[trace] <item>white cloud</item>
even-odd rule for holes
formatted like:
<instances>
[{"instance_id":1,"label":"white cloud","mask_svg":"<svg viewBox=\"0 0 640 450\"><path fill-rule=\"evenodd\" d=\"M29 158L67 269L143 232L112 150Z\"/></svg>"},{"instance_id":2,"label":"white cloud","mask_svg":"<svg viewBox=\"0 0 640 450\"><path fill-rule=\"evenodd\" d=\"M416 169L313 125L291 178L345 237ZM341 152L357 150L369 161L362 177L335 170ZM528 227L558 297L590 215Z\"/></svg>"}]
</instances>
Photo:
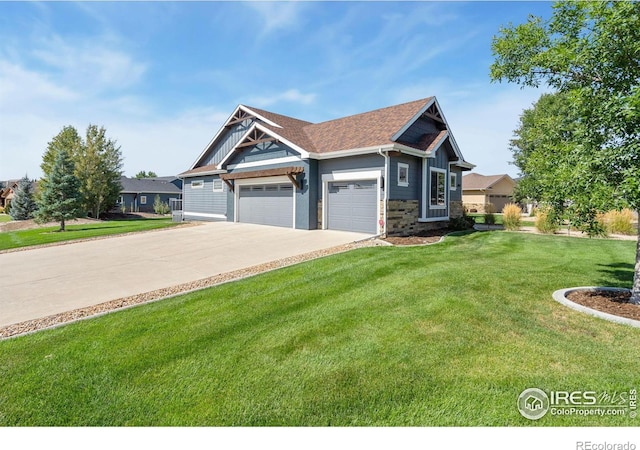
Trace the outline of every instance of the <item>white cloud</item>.
<instances>
[{"instance_id":1,"label":"white cloud","mask_svg":"<svg viewBox=\"0 0 640 450\"><path fill-rule=\"evenodd\" d=\"M256 2L252 2L243 3L259 15L259 22L262 28L258 30L258 34L262 36L278 30L297 28L301 23L302 10L308 6L301 2L266 2L262 1Z\"/></svg>"},{"instance_id":2,"label":"white cloud","mask_svg":"<svg viewBox=\"0 0 640 450\"><path fill-rule=\"evenodd\" d=\"M297 103L304 105L308 105L314 102L316 98L316 93L311 93L305 94L300 92L298 89L289 89L287 91L269 96L252 97L247 100L247 104L259 107L268 107L275 104L283 102Z\"/></svg>"},{"instance_id":3,"label":"white cloud","mask_svg":"<svg viewBox=\"0 0 640 450\"><path fill-rule=\"evenodd\" d=\"M121 89L135 84L140 81L147 68L145 64L138 61L131 55L119 50L113 49L119 44L111 38L86 39L79 42L69 42L53 34L35 45L37 46L29 53L38 61L44 64L45 69L61 82L80 89L85 89L91 92L99 92L106 89L115 88Z\"/></svg>"}]
</instances>

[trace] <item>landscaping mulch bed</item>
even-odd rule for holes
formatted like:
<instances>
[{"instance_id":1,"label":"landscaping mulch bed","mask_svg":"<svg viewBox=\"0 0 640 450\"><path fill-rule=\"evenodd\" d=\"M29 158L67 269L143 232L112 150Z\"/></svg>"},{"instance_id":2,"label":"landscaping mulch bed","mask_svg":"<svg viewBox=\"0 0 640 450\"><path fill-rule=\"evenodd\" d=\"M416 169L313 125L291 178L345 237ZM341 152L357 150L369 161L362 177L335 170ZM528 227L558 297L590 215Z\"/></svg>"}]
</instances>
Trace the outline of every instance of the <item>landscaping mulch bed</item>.
<instances>
[{"instance_id":1,"label":"landscaping mulch bed","mask_svg":"<svg viewBox=\"0 0 640 450\"><path fill-rule=\"evenodd\" d=\"M640 305L637 305L629 303L631 295L630 292L624 291L583 290L578 290L567 295L568 299L573 302L598 311L635 320L640 320Z\"/></svg>"},{"instance_id":2,"label":"landscaping mulch bed","mask_svg":"<svg viewBox=\"0 0 640 450\"><path fill-rule=\"evenodd\" d=\"M414 235L404 236L390 236L381 240L398 246L419 245L423 245L436 243L440 241L442 237L452 232L450 229L438 229L440 230L435 230L420 232Z\"/></svg>"}]
</instances>

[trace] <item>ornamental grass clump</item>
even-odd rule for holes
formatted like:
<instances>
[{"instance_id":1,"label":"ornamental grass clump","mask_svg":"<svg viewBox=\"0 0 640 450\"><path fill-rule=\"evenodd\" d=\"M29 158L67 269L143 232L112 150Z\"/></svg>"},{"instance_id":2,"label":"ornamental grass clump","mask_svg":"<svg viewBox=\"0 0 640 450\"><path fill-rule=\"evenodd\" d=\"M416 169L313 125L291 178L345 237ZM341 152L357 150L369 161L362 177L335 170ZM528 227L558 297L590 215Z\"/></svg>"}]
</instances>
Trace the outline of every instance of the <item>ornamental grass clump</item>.
<instances>
[{"instance_id":1,"label":"ornamental grass clump","mask_svg":"<svg viewBox=\"0 0 640 450\"><path fill-rule=\"evenodd\" d=\"M552 234L556 232L559 228L558 223L553 212L550 208L539 208L537 212L535 225L537 230L542 233L547 234Z\"/></svg>"},{"instance_id":2,"label":"ornamental grass clump","mask_svg":"<svg viewBox=\"0 0 640 450\"><path fill-rule=\"evenodd\" d=\"M608 233L613 234L634 235L636 232L633 226L633 212L629 209L626 208L619 211L615 210L610 211L600 216L599 221L605 228Z\"/></svg>"},{"instance_id":3,"label":"ornamental grass clump","mask_svg":"<svg viewBox=\"0 0 640 450\"><path fill-rule=\"evenodd\" d=\"M516 231L520 229L521 223L521 218L522 210L518 205L510 203L506 205L503 209L503 224L506 230L512 231Z\"/></svg>"}]
</instances>

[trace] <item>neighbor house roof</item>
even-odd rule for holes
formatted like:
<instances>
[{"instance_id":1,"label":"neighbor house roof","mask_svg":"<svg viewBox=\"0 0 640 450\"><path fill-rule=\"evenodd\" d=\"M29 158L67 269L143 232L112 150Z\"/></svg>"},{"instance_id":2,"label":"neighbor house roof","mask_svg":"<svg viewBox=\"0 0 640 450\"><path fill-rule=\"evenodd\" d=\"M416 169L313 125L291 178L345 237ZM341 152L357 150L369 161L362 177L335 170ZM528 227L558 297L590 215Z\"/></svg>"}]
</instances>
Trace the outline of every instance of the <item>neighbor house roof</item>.
<instances>
[{"instance_id":1,"label":"neighbor house roof","mask_svg":"<svg viewBox=\"0 0 640 450\"><path fill-rule=\"evenodd\" d=\"M144 179L129 178L123 176L120 180L122 187L121 193L152 193L175 194L180 194L182 190L175 185L167 181L155 179Z\"/></svg>"},{"instance_id":2,"label":"neighbor house roof","mask_svg":"<svg viewBox=\"0 0 640 450\"><path fill-rule=\"evenodd\" d=\"M515 183L513 179L509 175L505 174L487 176L476 173L470 173L462 177L462 190L484 190L488 189L505 177Z\"/></svg>"}]
</instances>

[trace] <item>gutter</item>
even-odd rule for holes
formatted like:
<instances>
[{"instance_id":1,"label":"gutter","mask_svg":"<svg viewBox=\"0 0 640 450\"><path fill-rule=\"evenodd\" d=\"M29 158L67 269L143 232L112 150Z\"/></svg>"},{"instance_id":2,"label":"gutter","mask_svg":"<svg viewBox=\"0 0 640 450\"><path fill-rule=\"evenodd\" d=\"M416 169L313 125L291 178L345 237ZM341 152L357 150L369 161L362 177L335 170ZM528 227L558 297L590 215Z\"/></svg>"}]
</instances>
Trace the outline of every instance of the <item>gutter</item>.
<instances>
[{"instance_id":1,"label":"gutter","mask_svg":"<svg viewBox=\"0 0 640 450\"><path fill-rule=\"evenodd\" d=\"M387 232L387 219L388 199L389 173L389 156L383 152L383 148L378 148L378 154L384 158L384 162L385 166L384 171L384 191L383 206L384 204L383 213L383 220L384 222L383 227L383 232L380 234L386 236Z\"/></svg>"}]
</instances>

